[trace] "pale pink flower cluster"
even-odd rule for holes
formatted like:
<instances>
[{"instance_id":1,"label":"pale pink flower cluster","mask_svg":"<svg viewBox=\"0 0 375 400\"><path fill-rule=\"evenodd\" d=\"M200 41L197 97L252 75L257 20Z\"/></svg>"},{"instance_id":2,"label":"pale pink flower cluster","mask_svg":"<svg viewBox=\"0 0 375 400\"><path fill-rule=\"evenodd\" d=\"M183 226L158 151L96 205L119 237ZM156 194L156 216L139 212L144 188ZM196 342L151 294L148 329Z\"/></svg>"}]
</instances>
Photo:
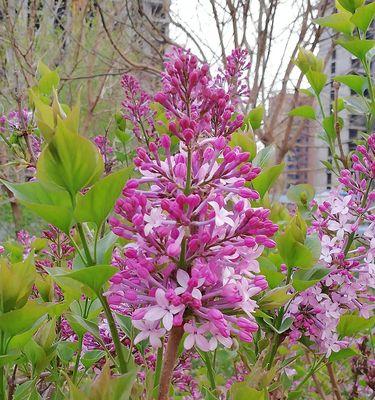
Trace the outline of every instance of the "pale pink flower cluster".
<instances>
[{"instance_id":1,"label":"pale pink flower cluster","mask_svg":"<svg viewBox=\"0 0 375 400\"><path fill-rule=\"evenodd\" d=\"M374 296L370 296L370 288L375 287L375 223L374 206L375 194L374 190L375 166L375 135L371 135L366 146L358 146L356 152L352 157L352 170L342 170L340 178L340 186L331 192L328 198L317 206L311 231L317 233L321 241L321 264L328 268L328 274L321 282L303 292L293 300L289 309L289 314L295 319L290 336L295 340L304 335L313 341L316 348L328 355L333 351L337 351L348 343L343 340L339 340L336 330L340 317L347 312L357 312L368 319L373 308Z\"/></svg>"}]
</instances>

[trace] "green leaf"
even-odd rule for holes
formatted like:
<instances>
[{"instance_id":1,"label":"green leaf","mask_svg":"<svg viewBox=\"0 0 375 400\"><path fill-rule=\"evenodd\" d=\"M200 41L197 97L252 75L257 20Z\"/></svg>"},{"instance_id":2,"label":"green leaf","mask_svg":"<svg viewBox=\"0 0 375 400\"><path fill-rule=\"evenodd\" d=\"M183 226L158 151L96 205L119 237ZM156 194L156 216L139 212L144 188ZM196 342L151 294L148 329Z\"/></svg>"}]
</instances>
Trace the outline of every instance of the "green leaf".
<instances>
[{"instance_id":1,"label":"green leaf","mask_svg":"<svg viewBox=\"0 0 375 400\"><path fill-rule=\"evenodd\" d=\"M275 147L274 145L270 145L260 150L252 161L253 165L257 166L263 169L267 166L274 157L275 153Z\"/></svg>"},{"instance_id":2,"label":"green leaf","mask_svg":"<svg viewBox=\"0 0 375 400\"><path fill-rule=\"evenodd\" d=\"M231 389L232 397L230 397L234 400L265 400L264 392L256 390L256 389L250 387L248 382L237 382L232 385Z\"/></svg>"},{"instance_id":3,"label":"green leaf","mask_svg":"<svg viewBox=\"0 0 375 400\"><path fill-rule=\"evenodd\" d=\"M337 0L340 5L346 10L352 13L354 13L358 7L359 7L363 4L365 0Z\"/></svg>"},{"instance_id":4,"label":"green leaf","mask_svg":"<svg viewBox=\"0 0 375 400\"><path fill-rule=\"evenodd\" d=\"M238 146L245 152L249 152L250 154L250 158L252 159L255 157L256 153L256 142L255 142L253 134L246 132L237 131L232 134L230 144L233 148L234 146Z\"/></svg>"},{"instance_id":5,"label":"green leaf","mask_svg":"<svg viewBox=\"0 0 375 400\"><path fill-rule=\"evenodd\" d=\"M80 194L77 197L77 202L74 214L78 222L94 222L99 228L113 208L116 201L120 195L122 190L133 171L133 167L128 167L107 176L95 183L93 187L86 193L84 195Z\"/></svg>"},{"instance_id":6,"label":"green leaf","mask_svg":"<svg viewBox=\"0 0 375 400\"><path fill-rule=\"evenodd\" d=\"M99 293L103 286L118 270L117 268L109 265L95 265L81 269L65 274L64 277L72 279L81 283L85 285L91 289L97 294Z\"/></svg>"},{"instance_id":7,"label":"green leaf","mask_svg":"<svg viewBox=\"0 0 375 400\"><path fill-rule=\"evenodd\" d=\"M356 351L352 348L345 348L338 351L339 352L334 352L331 354L329 358L329 362L341 361L347 359L347 358L351 358L354 356L358 355L358 352Z\"/></svg>"},{"instance_id":8,"label":"green leaf","mask_svg":"<svg viewBox=\"0 0 375 400\"><path fill-rule=\"evenodd\" d=\"M97 362L106 355L105 351L101 350L91 350L85 352L81 359L81 362L87 370L89 368Z\"/></svg>"},{"instance_id":9,"label":"green leaf","mask_svg":"<svg viewBox=\"0 0 375 400\"><path fill-rule=\"evenodd\" d=\"M320 281L330 273L329 269L322 267L318 266L307 270L301 270L294 273L293 278L293 286L297 291L301 292L305 290L309 287L313 286Z\"/></svg>"},{"instance_id":10,"label":"green leaf","mask_svg":"<svg viewBox=\"0 0 375 400\"><path fill-rule=\"evenodd\" d=\"M323 120L322 124L325 131L330 141L334 142L336 138L337 134L336 135L335 122L334 115L330 115L329 117L325 117ZM343 126L343 120L344 119L340 118L338 119L339 125L341 130Z\"/></svg>"},{"instance_id":11,"label":"green leaf","mask_svg":"<svg viewBox=\"0 0 375 400\"><path fill-rule=\"evenodd\" d=\"M69 363L73 358L75 352L78 346L78 342L68 342L64 341L58 343L56 348L57 354L61 361L65 363Z\"/></svg>"},{"instance_id":12,"label":"green leaf","mask_svg":"<svg viewBox=\"0 0 375 400\"><path fill-rule=\"evenodd\" d=\"M349 52L358 58L362 61L365 60L366 55L370 50L374 48L375 44L375 40L369 40L354 38L356 39L345 40L343 39L337 40L337 44L341 45L344 48Z\"/></svg>"},{"instance_id":13,"label":"green leaf","mask_svg":"<svg viewBox=\"0 0 375 400\"><path fill-rule=\"evenodd\" d=\"M6 258L0 258L0 311L5 313L14 309L22 308L26 303L31 293L35 279L36 273L33 256L31 254L23 261L16 263L10 263Z\"/></svg>"},{"instance_id":14,"label":"green leaf","mask_svg":"<svg viewBox=\"0 0 375 400\"><path fill-rule=\"evenodd\" d=\"M313 54L312 52L301 47L300 46L297 58L293 60L294 64L300 69L303 74L306 74L309 70L318 72L322 72L324 68L324 62Z\"/></svg>"},{"instance_id":15,"label":"green leaf","mask_svg":"<svg viewBox=\"0 0 375 400\"><path fill-rule=\"evenodd\" d=\"M39 394L36 388L36 384L35 380L30 380L28 381L23 383L17 386L16 390L15 391L13 399L16 400L41 400L42 398Z\"/></svg>"},{"instance_id":16,"label":"green leaf","mask_svg":"<svg viewBox=\"0 0 375 400\"><path fill-rule=\"evenodd\" d=\"M344 84L360 95L363 95L364 90L365 90L367 85L367 81L365 77L360 75L353 75L347 74L349 75L339 75L333 78L336 81Z\"/></svg>"},{"instance_id":17,"label":"green leaf","mask_svg":"<svg viewBox=\"0 0 375 400\"><path fill-rule=\"evenodd\" d=\"M93 184L101 174L103 170L103 159L96 147L91 141L67 130L59 118L55 135L43 150L39 158L37 165L37 177L42 182L54 184L70 192L71 196L75 196L78 191L85 187Z\"/></svg>"},{"instance_id":18,"label":"green leaf","mask_svg":"<svg viewBox=\"0 0 375 400\"><path fill-rule=\"evenodd\" d=\"M304 105L295 108L288 113L289 116L301 117L304 118L316 120L316 116L315 111L313 107L308 105Z\"/></svg>"},{"instance_id":19,"label":"green leaf","mask_svg":"<svg viewBox=\"0 0 375 400\"><path fill-rule=\"evenodd\" d=\"M3 183L23 205L31 210L44 219L64 232L68 234L73 222L73 210L71 204L71 200L68 192L53 185L47 185L37 181L19 184L13 184L2 180Z\"/></svg>"},{"instance_id":20,"label":"green leaf","mask_svg":"<svg viewBox=\"0 0 375 400\"><path fill-rule=\"evenodd\" d=\"M350 19L353 24L359 28L362 32L366 32L371 24L374 18L375 14L375 2L359 7L355 12L355 13Z\"/></svg>"},{"instance_id":21,"label":"green leaf","mask_svg":"<svg viewBox=\"0 0 375 400\"><path fill-rule=\"evenodd\" d=\"M280 272L278 272L277 268L269 259L269 258L262 256L258 258L258 261L260 265L260 272L265 276L270 288L272 289L278 287L281 282L285 279L285 275Z\"/></svg>"},{"instance_id":22,"label":"green leaf","mask_svg":"<svg viewBox=\"0 0 375 400\"><path fill-rule=\"evenodd\" d=\"M48 307L44 304L38 304L36 301L30 300L20 309L16 310L0 315L0 329L10 336L14 336L22 333L28 330L43 316L48 312Z\"/></svg>"},{"instance_id":23,"label":"green leaf","mask_svg":"<svg viewBox=\"0 0 375 400\"><path fill-rule=\"evenodd\" d=\"M132 370L125 374L115 377L111 376L110 370L107 363L102 370L101 374L99 376L91 386L90 395L90 400L129 400L132 387L135 381L137 372L137 368L133 368Z\"/></svg>"},{"instance_id":24,"label":"green leaf","mask_svg":"<svg viewBox=\"0 0 375 400\"><path fill-rule=\"evenodd\" d=\"M311 202L311 201L314 197L315 193L315 191L312 185L308 184L299 184L290 187L287 192L287 195L288 199L297 204L303 204L305 205Z\"/></svg>"},{"instance_id":25,"label":"green leaf","mask_svg":"<svg viewBox=\"0 0 375 400\"><path fill-rule=\"evenodd\" d=\"M263 105L260 105L255 108L251 110L245 118L243 126L244 128L250 125L253 130L259 129L261 125L263 118L264 113L264 109Z\"/></svg>"},{"instance_id":26,"label":"green leaf","mask_svg":"<svg viewBox=\"0 0 375 400\"><path fill-rule=\"evenodd\" d=\"M336 31L349 35L351 35L356 25L350 22L351 15L347 13L343 12L341 13L337 13L333 14L323 17L315 19L314 22L319 25L325 27L331 28Z\"/></svg>"},{"instance_id":27,"label":"green leaf","mask_svg":"<svg viewBox=\"0 0 375 400\"><path fill-rule=\"evenodd\" d=\"M327 75L321 72L310 70L306 73L306 77L312 88L317 96L320 94L326 83L327 79Z\"/></svg>"},{"instance_id":28,"label":"green leaf","mask_svg":"<svg viewBox=\"0 0 375 400\"><path fill-rule=\"evenodd\" d=\"M339 335L344 337L347 336L355 336L359 333L375 327L375 317L367 319L363 317L353 314L345 314L340 317L339 323L337 327L337 331Z\"/></svg>"},{"instance_id":29,"label":"green leaf","mask_svg":"<svg viewBox=\"0 0 375 400\"><path fill-rule=\"evenodd\" d=\"M51 95L53 88L57 89L59 84L60 80L59 76L56 70L52 71L48 71L50 72L43 74L38 83L38 88L41 93L45 95Z\"/></svg>"},{"instance_id":30,"label":"green leaf","mask_svg":"<svg viewBox=\"0 0 375 400\"><path fill-rule=\"evenodd\" d=\"M252 182L254 188L259 194L262 199L266 193L275 182L282 172L285 166L285 162L277 165L269 167L263 170Z\"/></svg>"},{"instance_id":31,"label":"green leaf","mask_svg":"<svg viewBox=\"0 0 375 400\"><path fill-rule=\"evenodd\" d=\"M280 307L287 303L289 300L293 298L293 295L287 293L290 289L292 285L285 286L273 289L268 292L258 301L259 307L263 310L269 310Z\"/></svg>"},{"instance_id":32,"label":"green leaf","mask_svg":"<svg viewBox=\"0 0 375 400\"><path fill-rule=\"evenodd\" d=\"M71 327L74 331L79 337L83 337L86 332L91 333L94 338L100 343L103 342L100 335L99 329L97 324L82 317L76 314L68 312L64 314L64 315L68 322Z\"/></svg>"}]
</instances>

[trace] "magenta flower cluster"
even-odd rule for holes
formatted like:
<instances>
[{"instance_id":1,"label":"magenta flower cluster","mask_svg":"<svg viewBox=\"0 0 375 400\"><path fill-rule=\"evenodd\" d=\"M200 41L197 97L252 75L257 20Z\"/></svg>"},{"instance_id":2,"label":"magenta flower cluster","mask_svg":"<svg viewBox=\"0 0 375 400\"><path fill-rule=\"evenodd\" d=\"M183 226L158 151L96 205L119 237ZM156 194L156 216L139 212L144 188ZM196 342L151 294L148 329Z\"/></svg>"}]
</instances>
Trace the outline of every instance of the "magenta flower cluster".
<instances>
[{"instance_id":1,"label":"magenta flower cluster","mask_svg":"<svg viewBox=\"0 0 375 400\"><path fill-rule=\"evenodd\" d=\"M219 343L231 348L234 336L249 343L258 327L253 314L257 306L254 297L267 288L267 282L259 272L258 258L265 247L272 247L276 244L271 239L278 227L268 219L269 209L251 208L250 201L259 198L258 193L251 188L251 182L261 171L249 162L249 154L229 145L230 135L242 126L243 116L235 109L238 94L227 84L226 75L235 70L233 62L244 62L242 58L229 57L228 63L230 70L226 70L221 79L211 79L207 65L201 65L192 53L176 49L169 56L162 79L163 90L154 97L164 107L169 132L180 140L178 146L172 146L170 136L157 137L155 132L147 136L156 140L149 142L148 148L138 148L134 163L141 177L128 181L115 207L117 217L109 219L114 233L128 241L122 252L115 255L114 260L120 271L112 279L107 295L112 308L131 316L134 325L140 332L134 342L148 339L153 347L161 347L163 336L175 326L182 326L187 334L184 343L186 350L196 346L205 351L214 350ZM127 99L123 104L127 109L127 119L131 113L149 115L141 101L140 110L133 110L136 103L128 104Z\"/></svg>"},{"instance_id":2,"label":"magenta flower cluster","mask_svg":"<svg viewBox=\"0 0 375 400\"><path fill-rule=\"evenodd\" d=\"M344 313L357 311L360 315L368 318L371 314L375 298L370 293L370 288L375 286L375 220L374 209L375 193L373 184L375 177L375 133L367 139L367 146L359 145L352 157L352 170L342 170L339 179L340 185L330 193L329 197L317 206L311 231L318 234L322 244L321 257L321 263L329 269L329 274L319 283L303 292L294 299L288 312L294 319L291 335L292 340L297 340L303 335L309 337L319 351L329 354L333 351L338 351L348 343L340 339L336 330L340 318Z\"/></svg>"}]
</instances>

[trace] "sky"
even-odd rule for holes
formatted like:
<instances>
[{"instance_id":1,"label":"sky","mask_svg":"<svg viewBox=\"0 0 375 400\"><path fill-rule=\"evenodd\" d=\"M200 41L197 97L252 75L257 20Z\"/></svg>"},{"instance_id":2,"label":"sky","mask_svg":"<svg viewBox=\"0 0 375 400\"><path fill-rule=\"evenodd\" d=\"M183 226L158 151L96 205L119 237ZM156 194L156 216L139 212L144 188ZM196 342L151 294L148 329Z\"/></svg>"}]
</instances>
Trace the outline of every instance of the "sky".
<instances>
[{"instance_id":1,"label":"sky","mask_svg":"<svg viewBox=\"0 0 375 400\"><path fill-rule=\"evenodd\" d=\"M174 18L181 23L191 31L196 33L197 38L208 57L209 63L215 65L218 61L217 57L213 57L213 53L220 54L220 45L211 7L210 0L172 0L171 11ZM271 52L267 76L270 82L277 72L289 35L289 31L294 19L298 14L298 8L294 6L295 0L281 0L276 13L274 32L274 45ZM197 53L197 47L192 40L188 38L181 30L172 25L170 29L171 36L180 44L192 49L192 51ZM287 47L285 60L288 60L298 36L297 26L292 34L289 47ZM231 33L229 29L224 38L227 45L228 54L233 48ZM249 26L248 30L250 45L252 40L251 33L255 27ZM281 82L279 81L275 88L280 88ZM225 7L225 0L219 0L218 3L222 2ZM296 74L291 79L296 79ZM286 68L284 63L282 68ZM258 2L252 2L253 5Z\"/></svg>"}]
</instances>

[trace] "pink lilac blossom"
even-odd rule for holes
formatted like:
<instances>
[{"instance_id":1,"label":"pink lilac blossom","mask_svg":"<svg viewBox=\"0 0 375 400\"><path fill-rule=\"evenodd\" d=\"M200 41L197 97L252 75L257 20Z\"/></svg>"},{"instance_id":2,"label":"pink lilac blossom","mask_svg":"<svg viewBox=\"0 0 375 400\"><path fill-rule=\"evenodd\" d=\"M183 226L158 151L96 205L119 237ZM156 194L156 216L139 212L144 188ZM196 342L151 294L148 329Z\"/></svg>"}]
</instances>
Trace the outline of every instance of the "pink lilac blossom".
<instances>
[{"instance_id":1,"label":"pink lilac blossom","mask_svg":"<svg viewBox=\"0 0 375 400\"><path fill-rule=\"evenodd\" d=\"M93 138L94 142L101 154L103 158L104 164L104 169L106 174L110 173L112 169L115 162L115 160L113 156L114 149L113 148L110 144L110 142L107 136L99 135L98 135Z\"/></svg>"},{"instance_id":2,"label":"pink lilac blossom","mask_svg":"<svg viewBox=\"0 0 375 400\"><path fill-rule=\"evenodd\" d=\"M151 99L149 95L142 89L138 81L133 77L129 75L124 75L121 80L121 84L124 90L124 99L122 103L123 111L123 118L126 120L131 122L134 134L140 142L144 142L148 144L151 138L155 137L154 126L154 121L155 111L152 111L150 107Z\"/></svg>"},{"instance_id":3,"label":"pink lilac blossom","mask_svg":"<svg viewBox=\"0 0 375 400\"><path fill-rule=\"evenodd\" d=\"M367 146L358 146L352 157L352 170L341 170L339 187L332 191L327 199L317 206L314 216L311 232L317 233L321 241L321 262L329 271L328 275L316 285L299 294L292 302L289 308L289 315L293 316L294 320L290 336L294 340L298 340L303 334L313 341L316 348L329 356L331 352L335 352L346 346L348 342L339 339L336 329L340 318L344 313L357 311L360 315L368 318L373 308L374 297L370 295L369 288L374 287L375 281L375 266L374 262L375 248L375 224L374 205L375 195L373 182L375 177L375 133L367 140Z\"/></svg>"},{"instance_id":4,"label":"pink lilac blossom","mask_svg":"<svg viewBox=\"0 0 375 400\"><path fill-rule=\"evenodd\" d=\"M250 207L249 200L259 199L258 193L251 188L251 182L261 170L248 162L249 154L229 146L230 135L241 126L244 117L235 110L233 93L210 78L208 66L199 64L197 58L189 52L175 49L169 56L162 79L163 90L154 97L165 109L170 132L181 140L179 147L173 154L170 136L165 135L150 143L147 148L138 148L134 164L142 177L128 181L115 207L117 217L110 219L113 232L129 242L122 251L115 254L113 259L120 270L111 280L111 286L106 294L113 309L132 316L133 324L141 330L139 339L149 338L157 348L162 334L171 330L173 326L182 326L188 334L184 344L186 349L195 345L204 351L214 350L219 343L230 348L234 337L250 342L258 327L253 314L257 306L254 297L267 288L267 281L259 273L259 266L256 260L265 247L272 247L276 244L271 239L278 227L268 219L270 210Z\"/></svg>"}]
</instances>

